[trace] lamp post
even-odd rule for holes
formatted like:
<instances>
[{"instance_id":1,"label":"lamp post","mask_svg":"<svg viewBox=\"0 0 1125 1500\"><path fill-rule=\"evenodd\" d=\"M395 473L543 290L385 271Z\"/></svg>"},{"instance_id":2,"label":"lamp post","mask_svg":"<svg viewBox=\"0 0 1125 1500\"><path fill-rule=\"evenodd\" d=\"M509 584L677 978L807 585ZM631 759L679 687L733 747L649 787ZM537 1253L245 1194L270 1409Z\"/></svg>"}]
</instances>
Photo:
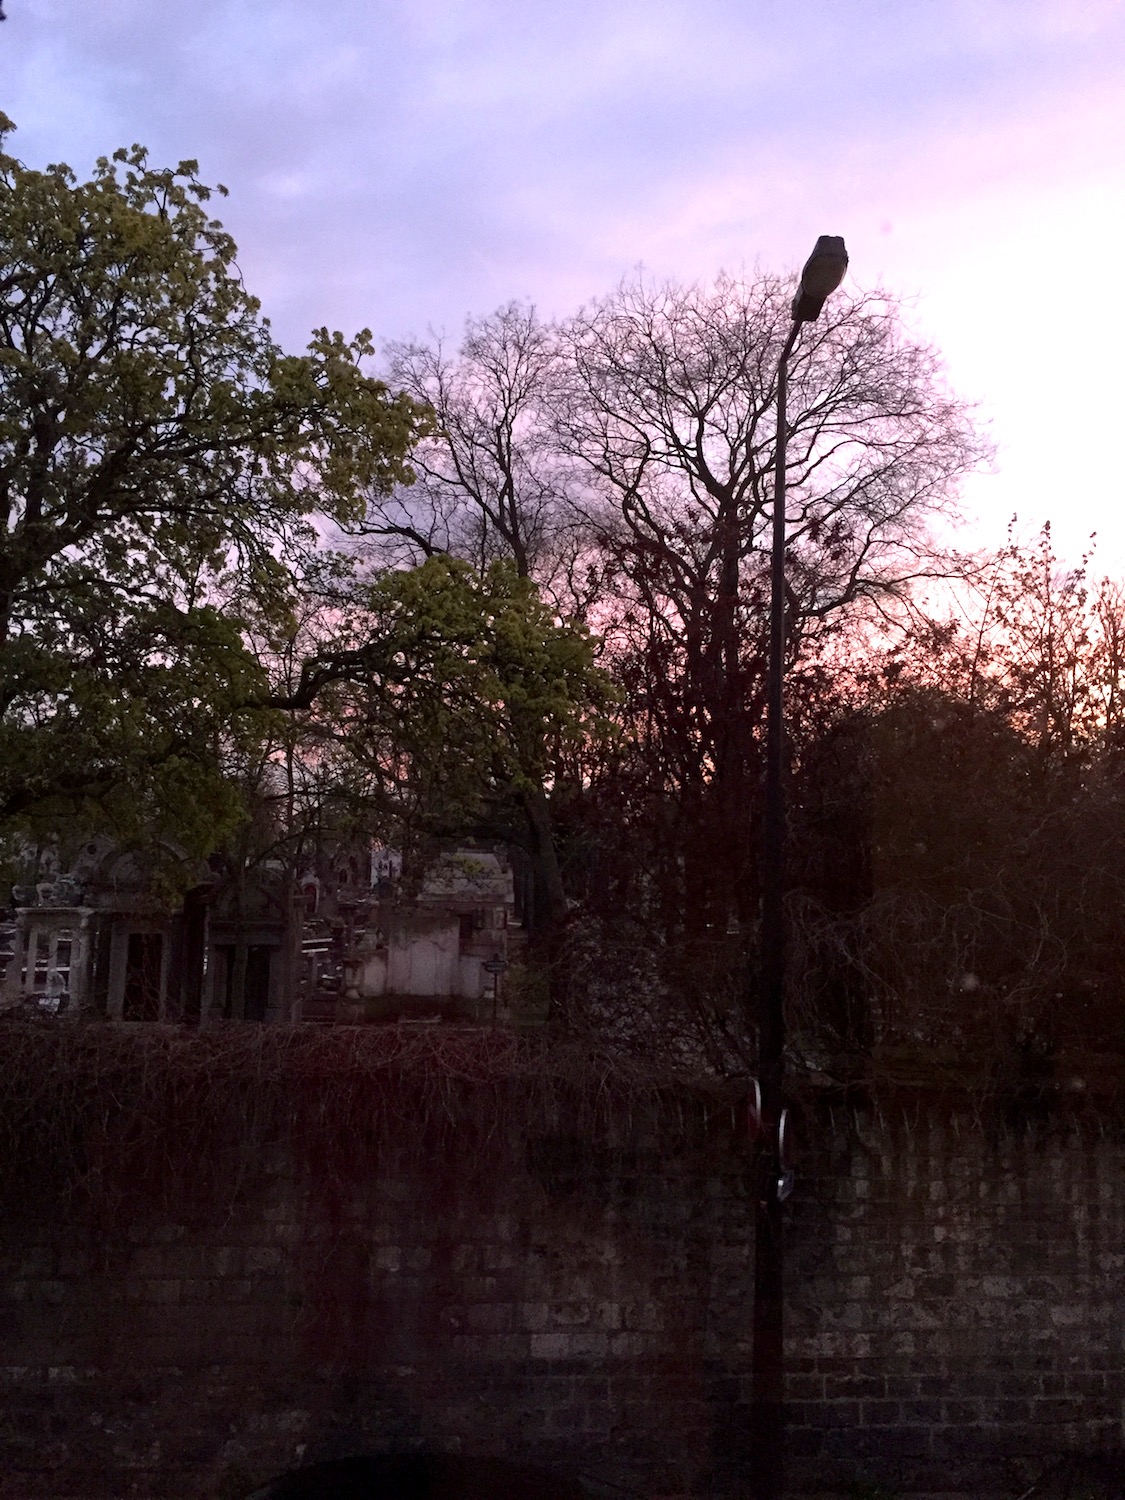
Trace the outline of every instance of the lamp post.
<instances>
[{"instance_id":1,"label":"lamp post","mask_svg":"<svg viewBox=\"0 0 1125 1500\"><path fill-rule=\"evenodd\" d=\"M784 998L786 948L783 904L786 831L784 789L785 511L788 362L803 323L817 319L827 297L838 287L849 263L842 237L821 235L806 265L791 309L792 321L778 364L772 531L770 629L767 686L767 729L758 1025L761 1134L755 1182L755 1276L753 1310L752 1389L750 1420L753 1500L781 1500L784 1478L784 1270L782 1234L782 1202L788 1190L783 1153L785 1015Z\"/></svg>"}]
</instances>

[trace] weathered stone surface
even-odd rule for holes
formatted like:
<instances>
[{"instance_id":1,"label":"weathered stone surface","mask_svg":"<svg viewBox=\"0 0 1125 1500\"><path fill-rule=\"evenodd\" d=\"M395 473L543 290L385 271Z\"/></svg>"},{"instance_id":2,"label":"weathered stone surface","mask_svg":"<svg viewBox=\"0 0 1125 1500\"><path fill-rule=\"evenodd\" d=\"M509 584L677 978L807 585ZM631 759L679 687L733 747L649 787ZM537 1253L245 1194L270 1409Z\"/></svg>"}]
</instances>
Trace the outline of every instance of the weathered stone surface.
<instances>
[{"instance_id":1,"label":"weathered stone surface","mask_svg":"<svg viewBox=\"0 0 1125 1500\"><path fill-rule=\"evenodd\" d=\"M0 1231L0 1497L212 1497L230 1500L309 1462L392 1451L507 1456L645 1496L733 1496L748 1463L752 1234L745 1145L719 1132L706 1145L678 1146L672 1133L618 1151L511 1138L461 1179L456 1160L393 1159L331 1206L294 1171L273 1173L267 1192L224 1218L203 1212L93 1229L79 1217ZM1012 1496L1062 1454L1111 1454L1125 1445L1125 1145L1093 1120L1021 1139L990 1136L968 1110L902 1104L879 1112L814 1117L788 1221L790 1472L795 1494L829 1494L862 1481L902 1495Z\"/></svg>"}]
</instances>

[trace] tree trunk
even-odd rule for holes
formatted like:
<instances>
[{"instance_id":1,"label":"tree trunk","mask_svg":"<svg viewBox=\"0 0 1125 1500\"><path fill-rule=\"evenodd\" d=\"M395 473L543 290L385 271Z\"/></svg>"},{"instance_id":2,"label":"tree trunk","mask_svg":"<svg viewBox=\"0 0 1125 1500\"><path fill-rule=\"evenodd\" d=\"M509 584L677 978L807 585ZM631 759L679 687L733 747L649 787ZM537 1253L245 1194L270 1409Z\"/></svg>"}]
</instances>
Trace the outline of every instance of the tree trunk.
<instances>
[{"instance_id":1,"label":"tree trunk","mask_svg":"<svg viewBox=\"0 0 1125 1500\"><path fill-rule=\"evenodd\" d=\"M523 793L523 802L528 821L534 882L533 929L539 933L553 930L560 925L566 913L567 906L551 821L548 799L541 786Z\"/></svg>"}]
</instances>

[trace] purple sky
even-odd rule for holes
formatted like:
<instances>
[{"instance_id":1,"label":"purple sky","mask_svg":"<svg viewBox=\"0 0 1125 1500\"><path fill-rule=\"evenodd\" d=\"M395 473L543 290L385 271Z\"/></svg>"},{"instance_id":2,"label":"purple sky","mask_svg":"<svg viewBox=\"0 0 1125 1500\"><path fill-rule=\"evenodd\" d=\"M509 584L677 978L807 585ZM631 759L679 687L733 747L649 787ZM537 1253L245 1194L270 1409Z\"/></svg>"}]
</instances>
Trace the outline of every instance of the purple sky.
<instances>
[{"instance_id":1,"label":"purple sky","mask_svg":"<svg viewBox=\"0 0 1125 1500\"><path fill-rule=\"evenodd\" d=\"M197 156L205 180L225 182L232 194L217 210L239 242L242 270L287 346L300 348L313 324L373 328L378 339L447 330L514 297L531 299L546 313L566 313L641 263L656 277L708 278L721 267L799 268L819 232L845 235L853 280L910 296L912 326L944 350L953 386L978 401L1000 448L996 471L967 485L966 506L981 539L997 540L1013 510L1029 525L1051 516L1061 551L1073 556L1096 528L1102 567L1125 574L1125 496L1119 459L1125 327L1118 273L1125 230L1125 3L1121 0L106 0L4 0L9 18L0 31L0 104L20 126L12 149L31 165L64 159L84 176L96 155L141 140L159 164Z\"/></svg>"}]
</instances>

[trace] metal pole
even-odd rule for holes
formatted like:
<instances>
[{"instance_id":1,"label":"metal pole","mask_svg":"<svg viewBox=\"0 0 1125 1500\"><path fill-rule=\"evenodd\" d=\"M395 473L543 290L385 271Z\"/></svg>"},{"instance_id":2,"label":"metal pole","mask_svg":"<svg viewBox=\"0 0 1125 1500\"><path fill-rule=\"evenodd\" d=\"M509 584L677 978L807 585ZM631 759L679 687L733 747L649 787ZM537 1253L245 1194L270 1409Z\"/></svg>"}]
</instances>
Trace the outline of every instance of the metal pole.
<instances>
[{"instance_id":1,"label":"metal pole","mask_svg":"<svg viewBox=\"0 0 1125 1500\"><path fill-rule=\"evenodd\" d=\"M785 509L788 361L802 324L793 321L778 366L771 570L771 588L764 826L758 1068L761 1091L761 1136L755 1179L755 1276L753 1314L751 1428L751 1492L755 1500L781 1500L784 1488L784 1277L779 1126L784 1105L785 983L784 875L785 871L784 730L785 586Z\"/></svg>"}]
</instances>

